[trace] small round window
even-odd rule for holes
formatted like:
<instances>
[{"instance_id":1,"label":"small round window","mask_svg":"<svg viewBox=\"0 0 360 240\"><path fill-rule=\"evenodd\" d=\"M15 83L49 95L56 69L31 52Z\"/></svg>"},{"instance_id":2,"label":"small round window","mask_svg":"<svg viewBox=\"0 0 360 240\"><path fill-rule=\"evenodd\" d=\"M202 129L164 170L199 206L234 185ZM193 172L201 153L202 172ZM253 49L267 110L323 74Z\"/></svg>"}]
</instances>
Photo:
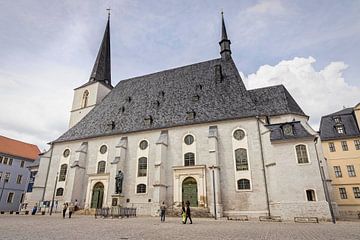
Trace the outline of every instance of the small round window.
<instances>
[{"instance_id":1,"label":"small round window","mask_svg":"<svg viewBox=\"0 0 360 240\"><path fill-rule=\"evenodd\" d=\"M70 154L70 151L71 150L68 149L64 150L63 155L66 159Z\"/></svg>"},{"instance_id":2,"label":"small round window","mask_svg":"<svg viewBox=\"0 0 360 240\"><path fill-rule=\"evenodd\" d=\"M191 135L187 135L186 137L185 135L184 141L186 145L191 145L194 141L194 137Z\"/></svg>"},{"instance_id":3,"label":"small round window","mask_svg":"<svg viewBox=\"0 0 360 240\"><path fill-rule=\"evenodd\" d=\"M145 150L148 146L148 142L146 140L142 140L139 145L139 146L141 150Z\"/></svg>"},{"instance_id":4,"label":"small round window","mask_svg":"<svg viewBox=\"0 0 360 240\"><path fill-rule=\"evenodd\" d=\"M245 132L243 130L239 129L237 130L233 133L233 137L237 140L242 140L245 136Z\"/></svg>"},{"instance_id":5,"label":"small round window","mask_svg":"<svg viewBox=\"0 0 360 240\"><path fill-rule=\"evenodd\" d=\"M105 154L107 151L107 146L106 145L102 145L100 148L100 152L101 154Z\"/></svg>"}]
</instances>

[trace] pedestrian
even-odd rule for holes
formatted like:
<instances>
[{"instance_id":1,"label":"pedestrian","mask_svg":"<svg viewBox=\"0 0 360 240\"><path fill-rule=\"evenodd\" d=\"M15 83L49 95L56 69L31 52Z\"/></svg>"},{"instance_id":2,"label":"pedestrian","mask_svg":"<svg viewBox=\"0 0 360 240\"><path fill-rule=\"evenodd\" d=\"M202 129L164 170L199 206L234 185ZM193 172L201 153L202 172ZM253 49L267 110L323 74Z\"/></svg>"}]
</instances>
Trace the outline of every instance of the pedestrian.
<instances>
[{"instance_id":1,"label":"pedestrian","mask_svg":"<svg viewBox=\"0 0 360 240\"><path fill-rule=\"evenodd\" d=\"M71 202L70 201L69 208L69 218L71 218L71 216L74 211L74 204Z\"/></svg>"},{"instance_id":2,"label":"pedestrian","mask_svg":"<svg viewBox=\"0 0 360 240\"><path fill-rule=\"evenodd\" d=\"M163 201L160 207L160 210L161 222L165 222L165 218L166 206L164 201Z\"/></svg>"},{"instance_id":3,"label":"pedestrian","mask_svg":"<svg viewBox=\"0 0 360 240\"><path fill-rule=\"evenodd\" d=\"M74 210L77 211L79 210L79 204L77 200L78 199L75 199Z\"/></svg>"},{"instance_id":4,"label":"pedestrian","mask_svg":"<svg viewBox=\"0 0 360 240\"><path fill-rule=\"evenodd\" d=\"M185 206L184 202L182 202L182 212L181 210L182 223L185 224L186 217L186 213Z\"/></svg>"},{"instance_id":5,"label":"pedestrian","mask_svg":"<svg viewBox=\"0 0 360 240\"><path fill-rule=\"evenodd\" d=\"M190 224L192 224L191 213L190 207L190 203L188 200L186 203L186 218L184 224L186 224L188 217L190 221Z\"/></svg>"},{"instance_id":6,"label":"pedestrian","mask_svg":"<svg viewBox=\"0 0 360 240\"><path fill-rule=\"evenodd\" d=\"M35 204L32 210L32 213L30 214L35 215L37 211L37 204Z\"/></svg>"},{"instance_id":7,"label":"pedestrian","mask_svg":"<svg viewBox=\"0 0 360 240\"><path fill-rule=\"evenodd\" d=\"M65 218L65 215L68 207L68 203L64 203L63 206L63 218Z\"/></svg>"}]
</instances>

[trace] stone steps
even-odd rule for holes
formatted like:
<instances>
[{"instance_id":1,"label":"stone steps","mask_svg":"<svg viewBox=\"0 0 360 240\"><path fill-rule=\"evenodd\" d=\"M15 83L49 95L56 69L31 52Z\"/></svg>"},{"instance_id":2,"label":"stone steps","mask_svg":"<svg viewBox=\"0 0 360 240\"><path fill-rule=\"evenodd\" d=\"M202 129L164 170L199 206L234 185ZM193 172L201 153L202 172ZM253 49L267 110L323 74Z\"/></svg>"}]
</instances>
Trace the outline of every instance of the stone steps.
<instances>
[{"instance_id":1,"label":"stone steps","mask_svg":"<svg viewBox=\"0 0 360 240\"><path fill-rule=\"evenodd\" d=\"M191 217L207 218L211 218L213 217L211 213L210 212L209 208L199 207L192 207L191 210ZM171 207L173 208L168 208L166 211L166 215L172 217L180 217L181 215L181 207Z\"/></svg>"}]
</instances>

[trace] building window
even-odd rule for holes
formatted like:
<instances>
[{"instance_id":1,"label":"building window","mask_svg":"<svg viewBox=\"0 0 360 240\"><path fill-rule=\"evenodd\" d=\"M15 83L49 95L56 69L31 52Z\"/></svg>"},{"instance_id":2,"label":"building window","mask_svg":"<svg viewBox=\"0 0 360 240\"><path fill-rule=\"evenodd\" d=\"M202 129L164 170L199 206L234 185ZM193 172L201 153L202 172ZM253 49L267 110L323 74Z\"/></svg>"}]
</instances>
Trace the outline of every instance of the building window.
<instances>
[{"instance_id":1,"label":"building window","mask_svg":"<svg viewBox=\"0 0 360 240\"><path fill-rule=\"evenodd\" d=\"M139 148L142 150L145 150L148 146L148 142L146 140L142 140L139 144Z\"/></svg>"},{"instance_id":2,"label":"building window","mask_svg":"<svg viewBox=\"0 0 360 240\"><path fill-rule=\"evenodd\" d=\"M355 149L358 150L360 150L360 140L354 140Z\"/></svg>"},{"instance_id":3,"label":"building window","mask_svg":"<svg viewBox=\"0 0 360 240\"><path fill-rule=\"evenodd\" d=\"M360 188L358 187L353 187L353 191L355 199L356 198L360 198Z\"/></svg>"},{"instance_id":4,"label":"building window","mask_svg":"<svg viewBox=\"0 0 360 240\"><path fill-rule=\"evenodd\" d=\"M342 177L341 167L339 166L334 166L333 169L334 167L335 176L338 178Z\"/></svg>"},{"instance_id":5,"label":"building window","mask_svg":"<svg viewBox=\"0 0 360 240\"><path fill-rule=\"evenodd\" d=\"M343 199L347 199L347 195L346 190L345 188L339 188L340 198Z\"/></svg>"},{"instance_id":6,"label":"building window","mask_svg":"<svg viewBox=\"0 0 360 240\"><path fill-rule=\"evenodd\" d=\"M10 172L6 172L5 176L4 177L4 182L9 182L10 181L11 173Z\"/></svg>"},{"instance_id":7,"label":"building window","mask_svg":"<svg viewBox=\"0 0 360 240\"><path fill-rule=\"evenodd\" d=\"M247 179L241 179L237 181L237 186L238 190L249 190L250 188L250 181Z\"/></svg>"},{"instance_id":8,"label":"building window","mask_svg":"<svg viewBox=\"0 0 360 240\"><path fill-rule=\"evenodd\" d=\"M137 187L137 193L146 193L146 185L144 184L138 184Z\"/></svg>"},{"instance_id":9,"label":"building window","mask_svg":"<svg viewBox=\"0 0 360 240\"><path fill-rule=\"evenodd\" d=\"M194 137L191 135L186 135L184 139L184 143L187 145L191 145L194 141Z\"/></svg>"},{"instance_id":10,"label":"building window","mask_svg":"<svg viewBox=\"0 0 360 240\"><path fill-rule=\"evenodd\" d=\"M347 141L341 141L342 149L344 151L348 151L348 148Z\"/></svg>"},{"instance_id":11,"label":"building window","mask_svg":"<svg viewBox=\"0 0 360 240\"><path fill-rule=\"evenodd\" d=\"M310 189L308 190L306 190L306 194L308 202L309 201L316 201L315 192L314 190Z\"/></svg>"},{"instance_id":12,"label":"building window","mask_svg":"<svg viewBox=\"0 0 360 240\"><path fill-rule=\"evenodd\" d=\"M24 203L23 202L25 196L25 193L22 193L20 200L20 203Z\"/></svg>"},{"instance_id":13,"label":"building window","mask_svg":"<svg viewBox=\"0 0 360 240\"><path fill-rule=\"evenodd\" d=\"M309 163L308 155L307 154L306 146L304 145L298 145L294 148L296 148L297 160L299 164Z\"/></svg>"},{"instance_id":14,"label":"building window","mask_svg":"<svg viewBox=\"0 0 360 240\"><path fill-rule=\"evenodd\" d=\"M13 159L11 158L10 157L8 165L9 164L11 166L13 162Z\"/></svg>"},{"instance_id":15,"label":"building window","mask_svg":"<svg viewBox=\"0 0 360 240\"><path fill-rule=\"evenodd\" d=\"M17 178L16 182L17 184L21 184L22 176L23 175L18 175Z\"/></svg>"},{"instance_id":16,"label":"building window","mask_svg":"<svg viewBox=\"0 0 360 240\"><path fill-rule=\"evenodd\" d=\"M346 133L344 131L344 126L343 125L339 125L335 127L337 132L337 133L342 134Z\"/></svg>"},{"instance_id":17,"label":"building window","mask_svg":"<svg viewBox=\"0 0 360 240\"><path fill-rule=\"evenodd\" d=\"M0 181L1 181L3 173L4 172L0 172Z\"/></svg>"},{"instance_id":18,"label":"building window","mask_svg":"<svg viewBox=\"0 0 360 240\"><path fill-rule=\"evenodd\" d=\"M103 173L105 173L105 169L106 163L105 161L99 161L98 164L97 172L98 174Z\"/></svg>"},{"instance_id":19,"label":"building window","mask_svg":"<svg viewBox=\"0 0 360 240\"><path fill-rule=\"evenodd\" d=\"M184 156L184 165L187 166L194 166L195 164L195 157L194 153L188 152L190 153L186 153Z\"/></svg>"},{"instance_id":20,"label":"building window","mask_svg":"<svg viewBox=\"0 0 360 240\"><path fill-rule=\"evenodd\" d=\"M13 202L14 194L13 192L9 192L8 195L7 199L7 203L12 203Z\"/></svg>"},{"instance_id":21,"label":"building window","mask_svg":"<svg viewBox=\"0 0 360 240\"><path fill-rule=\"evenodd\" d=\"M25 161L23 159L20 164L20 167L23 168L25 164Z\"/></svg>"},{"instance_id":22,"label":"building window","mask_svg":"<svg viewBox=\"0 0 360 240\"><path fill-rule=\"evenodd\" d=\"M140 159L139 157L138 164L138 177L142 177L147 176L147 158L145 157L141 157Z\"/></svg>"},{"instance_id":23,"label":"building window","mask_svg":"<svg viewBox=\"0 0 360 240\"><path fill-rule=\"evenodd\" d=\"M3 161L3 156L0 156L0 165Z\"/></svg>"},{"instance_id":24,"label":"building window","mask_svg":"<svg viewBox=\"0 0 360 240\"><path fill-rule=\"evenodd\" d=\"M236 170L237 171L249 170L247 155L247 150L243 148L240 148L235 150L235 154Z\"/></svg>"},{"instance_id":25,"label":"building window","mask_svg":"<svg viewBox=\"0 0 360 240\"><path fill-rule=\"evenodd\" d=\"M56 191L56 196L63 196L64 189L62 188L58 188Z\"/></svg>"},{"instance_id":26,"label":"building window","mask_svg":"<svg viewBox=\"0 0 360 240\"><path fill-rule=\"evenodd\" d=\"M353 165L347 165L347 169L349 177L355 177L356 176L355 169Z\"/></svg>"},{"instance_id":27,"label":"building window","mask_svg":"<svg viewBox=\"0 0 360 240\"><path fill-rule=\"evenodd\" d=\"M293 130L293 126L290 124L285 124L282 129L283 129L284 135L288 136L292 136L294 135Z\"/></svg>"},{"instance_id":28,"label":"building window","mask_svg":"<svg viewBox=\"0 0 360 240\"><path fill-rule=\"evenodd\" d=\"M106 145L102 145L100 148L100 152L101 154L105 154L107 151L107 146Z\"/></svg>"},{"instance_id":29,"label":"building window","mask_svg":"<svg viewBox=\"0 0 360 240\"><path fill-rule=\"evenodd\" d=\"M328 143L330 152L335 152L336 151L335 146L333 142L330 142Z\"/></svg>"},{"instance_id":30,"label":"building window","mask_svg":"<svg viewBox=\"0 0 360 240\"><path fill-rule=\"evenodd\" d=\"M235 131L234 130L233 137L237 140L242 140L245 136L245 132L243 130L239 129Z\"/></svg>"},{"instance_id":31,"label":"building window","mask_svg":"<svg viewBox=\"0 0 360 240\"><path fill-rule=\"evenodd\" d=\"M89 91L87 90L85 90L84 94L83 92L82 106L83 108L87 107L88 103L88 101Z\"/></svg>"},{"instance_id":32,"label":"building window","mask_svg":"<svg viewBox=\"0 0 360 240\"><path fill-rule=\"evenodd\" d=\"M3 162L5 165L8 164L8 158L6 157L4 157L4 161Z\"/></svg>"},{"instance_id":33,"label":"building window","mask_svg":"<svg viewBox=\"0 0 360 240\"><path fill-rule=\"evenodd\" d=\"M63 153L63 157L67 158L70 154L70 150L69 149L65 149Z\"/></svg>"},{"instance_id":34,"label":"building window","mask_svg":"<svg viewBox=\"0 0 360 240\"><path fill-rule=\"evenodd\" d=\"M339 117L334 117L335 124L336 123L341 123L341 118Z\"/></svg>"},{"instance_id":35,"label":"building window","mask_svg":"<svg viewBox=\"0 0 360 240\"><path fill-rule=\"evenodd\" d=\"M67 172L67 164L62 164L60 170L60 172L59 181L65 181Z\"/></svg>"}]
</instances>

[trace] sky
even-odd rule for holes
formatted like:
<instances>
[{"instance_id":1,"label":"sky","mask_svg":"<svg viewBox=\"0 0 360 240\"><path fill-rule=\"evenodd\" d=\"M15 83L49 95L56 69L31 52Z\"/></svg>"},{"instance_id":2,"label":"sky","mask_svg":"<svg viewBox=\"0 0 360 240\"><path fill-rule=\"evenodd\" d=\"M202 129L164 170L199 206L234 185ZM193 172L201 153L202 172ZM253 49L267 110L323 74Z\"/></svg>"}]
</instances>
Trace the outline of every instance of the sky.
<instances>
[{"instance_id":1,"label":"sky","mask_svg":"<svg viewBox=\"0 0 360 240\"><path fill-rule=\"evenodd\" d=\"M248 89L283 84L308 116L310 124L317 130L322 116L338 111L345 107L352 107L360 102L360 48L360 1L304 0L285 1L279 0L235 0L231 1L179 0L150 0L146 1L128 0L66 0L62 1L36 0L24 0L10 1L0 0L0 134L12 138L38 145L41 150L48 149L47 143L54 140L67 130L73 97L73 89L88 81L104 31L107 19L107 8L111 7L111 40L112 82L114 86L121 80L167 69L218 58L221 27L221 13L223 9L228 35L231 41L232 56Z\"/></svg>"}]
</instances>

